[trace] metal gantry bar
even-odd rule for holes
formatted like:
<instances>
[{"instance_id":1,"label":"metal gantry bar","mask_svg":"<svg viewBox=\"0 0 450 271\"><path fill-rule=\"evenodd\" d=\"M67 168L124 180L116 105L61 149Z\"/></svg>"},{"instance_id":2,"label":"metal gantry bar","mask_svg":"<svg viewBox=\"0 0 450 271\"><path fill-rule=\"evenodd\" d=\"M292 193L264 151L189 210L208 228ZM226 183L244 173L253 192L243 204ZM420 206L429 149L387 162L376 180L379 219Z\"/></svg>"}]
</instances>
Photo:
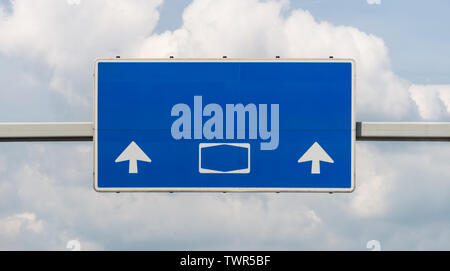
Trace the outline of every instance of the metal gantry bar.
<instances>
[{"instance_id":1,"label":"metal gantry bar","mask_svg":"<svg viewBox=\"0 0 450 271\"><path fill-rule=\"evenodd\" d=\"M92 141L94 132L92 122L35 122L31 123L24 122L20 123L0 123L0 142L18 142L41 141Z\"/></svg>"},{"instance_id":2,"label":"metal gantry bar","mask_svg":"<svg viewBox=\"0 0 450 271\"><path fill-rule=\"evenodd\" d=\"M356 122L356 139L359 141L450 141L450 122ZM93 141L94 131L93 122L33 122L31 123L23 122L21 123L0 123L0 142L21 142L44 141Z\"/></svg>"},{"instance_id":3,"label":"metal gantry bar","mask_svg":"<svg viewBox=\"0 0 450 271\"><path fill-rule=\"evenodd\" d=\"M356 128L357 140L364 141L450 141L450 122L357 122Z\"/></svg>"}]
</instances>

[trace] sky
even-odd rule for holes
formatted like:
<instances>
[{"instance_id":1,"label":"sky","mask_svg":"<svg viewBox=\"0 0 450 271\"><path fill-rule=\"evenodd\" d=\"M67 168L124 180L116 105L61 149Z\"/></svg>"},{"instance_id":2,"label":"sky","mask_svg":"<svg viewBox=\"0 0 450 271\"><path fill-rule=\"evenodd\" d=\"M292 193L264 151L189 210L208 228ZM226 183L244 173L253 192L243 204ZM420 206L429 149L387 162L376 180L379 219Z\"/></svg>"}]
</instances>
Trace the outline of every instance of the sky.
<instances>
[{"instance_id":1,"label":"sky","mask_svg":"<svg viewBox=\"0 0 450 271\"><path fill-rule=\"evenodd\" d=\"M248 57L329 57L354 58L357 64L357 121L450 121L450 38L448 34L450 3L444 0L421 1L391 0L351 0L333 1L183 0L88 0L0 0L0 122L27 121L92 121L93 62L96 58L123 57ZM185 193L96 193L92 187L92 143L55 143L0 143L0 250L66 250L69 240L79 240L82 250L367 250L367 241L378 240L383 250L450 250L450 245L450 144L443 142L356 142L356 191L349 194Z\"/></svg>"}]
</instances>

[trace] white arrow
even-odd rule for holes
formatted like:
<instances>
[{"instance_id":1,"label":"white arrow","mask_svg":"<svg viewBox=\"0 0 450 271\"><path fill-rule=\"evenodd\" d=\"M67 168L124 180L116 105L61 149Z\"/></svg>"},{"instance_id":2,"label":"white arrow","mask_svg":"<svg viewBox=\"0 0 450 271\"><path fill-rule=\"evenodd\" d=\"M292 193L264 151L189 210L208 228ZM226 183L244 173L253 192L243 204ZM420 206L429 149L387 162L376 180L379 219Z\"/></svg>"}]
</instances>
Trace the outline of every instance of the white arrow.
<instances>
[{"instance_id":1,"label":"white arrow","mask_svg":"<svg viewBox=\"0 0 450 271\"><path fill-rule=\"evenodd\" d=\"M312 174L320 174L320 161L331 163L334 163L333 159L329 156L317 142L315 142L301 157L298 161L298 163L306 162L308 161L312 161L311 175Z\"/></svg>"},{"instance_id":2,"label":"white arrow","mask_svg":"<svg viewBox=\"0 0 450 271\"><path fill-rule=\"evenodd\" d=\"M137 164L137 160L141 161L150 162L151 162L151 160L141 149L133 140L128 146L119 156L115 161L116 163L118 162L129 161L129 173L138 173Z\"/></svg>"}]
</instances>

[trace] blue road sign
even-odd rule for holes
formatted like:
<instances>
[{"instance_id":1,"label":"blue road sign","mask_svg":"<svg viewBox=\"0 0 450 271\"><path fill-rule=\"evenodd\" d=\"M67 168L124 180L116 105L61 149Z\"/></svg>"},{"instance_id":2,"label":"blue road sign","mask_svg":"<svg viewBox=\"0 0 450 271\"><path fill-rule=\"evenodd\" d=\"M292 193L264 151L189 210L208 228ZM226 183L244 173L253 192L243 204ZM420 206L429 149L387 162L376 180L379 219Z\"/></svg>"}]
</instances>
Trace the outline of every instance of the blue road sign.
<instances>
[{"instance_id":1,"label":"blue road sign","mask_svg":"<svg viewBox=\"0 0 450 271\"><path fill-rule=\"evenodd\" d=\"M352 192L355 185L354 159L356 133L355 128L354 61L346 59L318 59L313 60L287 59L107 59L95 61L95 87L94 186L97 191L201 191Z\"/></svg>"}]
</instances>

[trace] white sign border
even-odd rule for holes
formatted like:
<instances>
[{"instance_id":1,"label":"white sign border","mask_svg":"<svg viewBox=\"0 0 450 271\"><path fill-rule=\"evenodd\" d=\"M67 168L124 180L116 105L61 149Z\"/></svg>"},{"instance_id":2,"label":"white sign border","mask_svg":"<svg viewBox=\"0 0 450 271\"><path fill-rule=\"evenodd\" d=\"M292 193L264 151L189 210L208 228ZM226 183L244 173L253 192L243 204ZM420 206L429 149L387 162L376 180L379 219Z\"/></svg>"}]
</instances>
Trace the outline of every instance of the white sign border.
<instances>
[{"instance_id":1,"label":"white sign border","mask_svg":"<svg viewBox=\"0 0 450 271\"><path fill-rule=\"evenodd\" d=\"M93 143L93 182L94 190L98 192L276 192L307 192L330 193L349 193L355 191L356 181L355 151L356 149L356 65L355 60L348 58L254 58L106 58L102 59L96 59L94 63L94 74L93 107L94 132ZM98 101L97 97L98 85L98 64L107 62L298 62L305 63L309 62L314 63L350 63L352 70L352 100L351 135L352 139L351 146L351 188L269 188L247 187L220 187L216 188L212 187L205 188L199 187L181 187L177 188L173 187L155 187L111 188L102 188L98 186L97 171L98 173L97 148L98 115L97 109Z\"/></svg>"}]
</instances>

